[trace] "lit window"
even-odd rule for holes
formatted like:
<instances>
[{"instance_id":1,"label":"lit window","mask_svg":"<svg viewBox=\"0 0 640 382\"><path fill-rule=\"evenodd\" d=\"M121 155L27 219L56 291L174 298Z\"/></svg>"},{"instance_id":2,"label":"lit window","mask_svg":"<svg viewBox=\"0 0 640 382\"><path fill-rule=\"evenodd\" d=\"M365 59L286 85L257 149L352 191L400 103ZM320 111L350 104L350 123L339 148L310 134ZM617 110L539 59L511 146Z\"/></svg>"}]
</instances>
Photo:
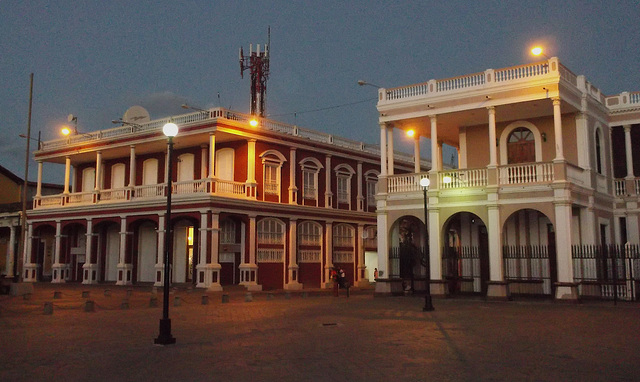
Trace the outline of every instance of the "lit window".
<instances>
[{"instance_id":1,"label":"lit window","mask_svg":"<svg viewBox=\"0 0 640 382\"><path fill-rule=\"evenodd\" d=\"M323 167L317 159L313 158L304 158L300 163L302 171L302 187L303 185L302 195L304 199L313 200L317 203L318 197L318 173Z\"/></svg>"},{"instance_id":2,"label":"lit window","mask_svg":"<svg viewBox=\"0 0 640 382\"><path fill-rule=\"evenodd\" d=\"M280 202L280 195L281 169L286 159L281 153L275 150L267 150L260 155L263 165L263 189L265 195L277 195Z\"/></svg>"}]
</instances>

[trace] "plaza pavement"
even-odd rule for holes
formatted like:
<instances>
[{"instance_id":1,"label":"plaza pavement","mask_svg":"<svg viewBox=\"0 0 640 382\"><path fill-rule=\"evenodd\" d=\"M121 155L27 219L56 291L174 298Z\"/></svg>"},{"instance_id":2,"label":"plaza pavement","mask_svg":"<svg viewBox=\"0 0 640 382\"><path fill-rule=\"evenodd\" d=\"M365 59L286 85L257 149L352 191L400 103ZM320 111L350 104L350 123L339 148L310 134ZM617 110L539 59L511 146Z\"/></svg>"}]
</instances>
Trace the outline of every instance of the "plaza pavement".
<instances>
[{"instance_id":1,"label":"plaza pavement","mask_svg":"<svg viewBox=\"0 0 640 382\"><path fill-rule=\"evenodd\" d=\"M176 345L154 346L162 310L162 292L158 293L157 307L150 307L151 287L57 285L36 283L30 299L0 295L0 381L387 381L640 381L640 303L585 302L580 304L561 304L550 301L522 300L507 302L489 302L472 298L434 299L435 312L422 312L423 299L419 297L373 297L373 290L354 290L350 297L334 297L328 291L255 293L251 302L245 301L246 293L238 289L227 292L230 302L222 303L222 294L179 288L171 293L170 313ZM53 303L53 314L44 314L44 302ZM94 301L94 312L85 312L86 300ZM208 295L208 304L202 305L202 295ZM54 291L60 292L60 299L53 299ZM174 306L176 296L181 305Z\"/></svg>"}]
</instances>

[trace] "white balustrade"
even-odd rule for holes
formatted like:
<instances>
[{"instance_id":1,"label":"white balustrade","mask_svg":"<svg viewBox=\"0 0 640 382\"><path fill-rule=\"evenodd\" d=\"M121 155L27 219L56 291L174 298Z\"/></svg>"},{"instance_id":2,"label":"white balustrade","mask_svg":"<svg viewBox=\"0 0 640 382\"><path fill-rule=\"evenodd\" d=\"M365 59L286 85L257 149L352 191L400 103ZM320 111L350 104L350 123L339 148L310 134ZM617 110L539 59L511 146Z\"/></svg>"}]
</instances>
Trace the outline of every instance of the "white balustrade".
<instances>
[{"instance_id":1,"label":"white balustrade","mask_svg":"<svg viewBox=\"0 0 640 382\"><path fill-rule=\"evenodd\" d=\"M153 185L143 185L134 187L134 198L162 197L164 196L164 190L167 185L161 184L157 184Z\"/></svg>"},{"instance_id":2,"label":"white balustrade","mask_svg":"<svg viewBox=\"0 0 640 382\"><path fill-rule=\"evenodd\" d=\"M36 201L37 201L39 206L41 207L56 206L62 206L63 204L63 197L62 193L57 195L52 195L42 196L35 200Z\"/></svg>"},{"instance_id":3,"label":"white balustrade","mask_svg":"<svg viewBox=\"0 0 640 382\"><path fill-rule=\"evenodd\" d=\"M207 183L211 180L207 178L201 179L185 181L177 182L172 183L172 192L178 195L198 193L207 193L208 191Z\"/></svg>"},{"instance_id":4,"label":"white balustrade","mask_svg":"<svg viewBox=\"0 0 640 382\"><path fill-rule=\"evenodd\" d=\"M93 201L93 192L81 192L79 193L74 193L68 194L66 203L64 204L81 204L92 203Z\"/></svg>"},{"instance_id":5,"label":"white balustrade","mask_svg":"<svg viewBox=\"0 0 640 382\"><path fill-rule=\"evenodd\" d=\"M504 185L513 184L518 184L547 183L553 181L554 175L553 164L549 162L544 163L539 163L517 164L502 166L499 169L499 183Z\"/></svg>"},{"instance_id":6,"label":"white balustrade","mask_svg":"<svg viewBox=\"0 0 640 382\"><path fill-rule=\"evenodd\" d=\"M626 194L625 180L623 179L614 179L614 191L616 196L625 196Z\"/></svg>"},{"instance_id":7,"label":"white balustrade","mask_svg":"<svg viewBox=\"0 0 640 382\"><path fill-rule=\"evenodd\" d=\"M245 197L246 187L245 183L218 179L216 180L215 193L217 194L238 196Z\"/></svg>"},{"instance_id":8,"label":"white balustrade","mask_svg":"<svg viewBox=\"0 0 640 382\"><path fill-rule=\"evenodd\" d=\"M495 82L502 82L516 80L538 76L545 75L549 72L549 63L546 61L542 62L512 67L496 70L495 71Z\"/></svg>"},{"instance_id":9,"label":"white balustrade","mask_svg":"<svg viewBox=\"0 0 640 382\"><path fill-rule=\"evenodd\" d=\"M125 200L127 197L127 189L123 188L119 188L121 189L111 189L101 190L99 196L100 201L106 201Z\"/></svg>"},{"instance_id":10,"label":"white balustrade","mask_svg":"<svg viewBox=\"0 0 640 382\"><path fill-rule=\"evenodd\" d=\"M441 92L466 88L472 87L480 85L484 85L485 81L485 73L477 73L463 76L440 80L436 81L436 86L437 92Z\"/></svg>"},{"instance_id":11,"label":"white balustrade","mask_svg":"<svg viewBox=\"0 0 640 382\"><path fill-rule=\"evenodd\" d=\"M387 181L387 192L391 194L394 193L402 193L409 192L422 191L422 188L419 183L421 178L427 176L427 174L418 174L412 173L410 174L405 174L388 176L386 179Z\"/></svg>"},{"instance_id":12,"label":"white balustrade","mask_svg":"<svg viewBox=\"0 0 640 382\"><path fill-rule=\"evenodd\" d=\"M439 187L442 189L455 189L460 188L483 187L487 185L487 171L485 167L481 169L468 169L454 170L443 172L439 172Z\"/></svg>"},{"instance_id":13,"label":"white balustrade","mask_svg":"<svg viewBox=\"0 0 640 382\"><path fill-rule=\"evenodd\" d=\"M635 179L634 184L635 182L635 195L640 195L640 179Z\"/></svg>"}]
</instances>

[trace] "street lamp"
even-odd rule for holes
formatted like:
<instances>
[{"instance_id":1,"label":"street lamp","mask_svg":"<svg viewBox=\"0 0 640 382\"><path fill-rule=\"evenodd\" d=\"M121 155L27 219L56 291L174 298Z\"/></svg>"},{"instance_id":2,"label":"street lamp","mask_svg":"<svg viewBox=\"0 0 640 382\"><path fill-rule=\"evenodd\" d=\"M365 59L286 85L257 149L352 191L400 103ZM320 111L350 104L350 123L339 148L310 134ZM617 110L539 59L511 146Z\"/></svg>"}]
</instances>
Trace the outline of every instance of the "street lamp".
<instances>
[{"instance_id":1,"label":"street lamp","mask_svg":"<svg viewBox=\"0 0 640 382\"><path fill-rule=\"evenodd\" d=\"M163 302L163 315L159 323L159 335L154 341L155 344L165 345L174 344L176 340L171 333L171 321L169 317L169 267L170 253L172 249L173 237L171 229L171 208L172 178L171 171L172 167L173 145L173 138L178 134L178 126L171 121L163 126L163 133L168 137L168 148L167 201L164 232L165 232L164 243L164 263Z\"/></svg>"},{"instance_id":2,"label":"street lamp","mask_svg":"<svg viewBox=\"0 0 640 382\"><path fill-rule=\"evenodd\" d=\"M120 119L110 121L114 124L120 124L124 126L125 125L135 127L141 127L141 125L139 124L126 121L125 122L122 118L118 118Z\"/></svg>"},{"instance_id":3,"label":"street lamp","mask_svg":"<svg viewBox=\"0 0 640 382\"><path fill-rule=\"evenodd\" d=\"M375 87L379 89L382 88L381 86L371 83L368 82L363 80L358 80L357 82L359 86L370 86Z\"/></svg>"},{"instance_id":4,"label":"street lamp","mask_svg":"<svg viewBox=\"0 0 640 382\"><path fill-rule=\"evenodd\" d=\"M428 177L420 179L420 185L423 189L424 203L425 230L424 243L424 248L426 260L425 264L426 272L426 283L425 304L422 311L431 311L435 310L435 309L432 303L432 298L430 290L431 281L430 270L430 258L428 236L428 225L427 220L428 216L427 207L427 191L430 184L430 181Z\"/></svg>"},{"instance_id":5,"label":"street lamp","mask_svg":"<svg viewBox=\"0 0 640 382\"><path fill-rule=\"evenodd\" d=\"M198 111L204 114L210 115L210 111L192 106L187 104L183 104L180 106L184 109L189 109L193 110Z\"/></svg>"},{"instance_id":6,"label":"street lamp","mask_svg":"<svg viewBox=\"0 0 640 382\"><path fill-rule=\"evenodd\" d=\"M542 56L546 58L546 59L550 59L549 58L546 54L544 54L543 48L539 46L536 46L531 49L531 54L535 56Z\"/></svg>"}]
</instances>

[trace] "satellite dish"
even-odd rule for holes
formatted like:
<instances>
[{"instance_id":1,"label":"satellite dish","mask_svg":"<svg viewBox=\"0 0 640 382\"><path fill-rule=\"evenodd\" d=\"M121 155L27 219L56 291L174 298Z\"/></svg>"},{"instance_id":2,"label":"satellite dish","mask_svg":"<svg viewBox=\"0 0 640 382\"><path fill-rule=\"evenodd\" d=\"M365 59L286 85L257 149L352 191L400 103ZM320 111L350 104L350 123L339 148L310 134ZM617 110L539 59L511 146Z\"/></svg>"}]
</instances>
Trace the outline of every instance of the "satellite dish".
<instances>
[{"instance_id":1,"label":"satellite dish","mask_svg":"<svg viewBox=\"0 0 640 382\"><path fill-rule=\"evenodd\" d=\"M132 106L125 112L122 121L138 124L144 123L150 121L150 116L148 111L144 108L140 106Z\"/></svg>"},{"instance_id":2,"label":"satellite dish","mask_svg":"<svg viewBox=\"0 0 640 382\"><path fill-rule=\"evenodd\" d=\"M72 114L69 114L67 118L68 122L72 122L78 119L77 118L77 117Z\"/></svg>"}]
</instances>

